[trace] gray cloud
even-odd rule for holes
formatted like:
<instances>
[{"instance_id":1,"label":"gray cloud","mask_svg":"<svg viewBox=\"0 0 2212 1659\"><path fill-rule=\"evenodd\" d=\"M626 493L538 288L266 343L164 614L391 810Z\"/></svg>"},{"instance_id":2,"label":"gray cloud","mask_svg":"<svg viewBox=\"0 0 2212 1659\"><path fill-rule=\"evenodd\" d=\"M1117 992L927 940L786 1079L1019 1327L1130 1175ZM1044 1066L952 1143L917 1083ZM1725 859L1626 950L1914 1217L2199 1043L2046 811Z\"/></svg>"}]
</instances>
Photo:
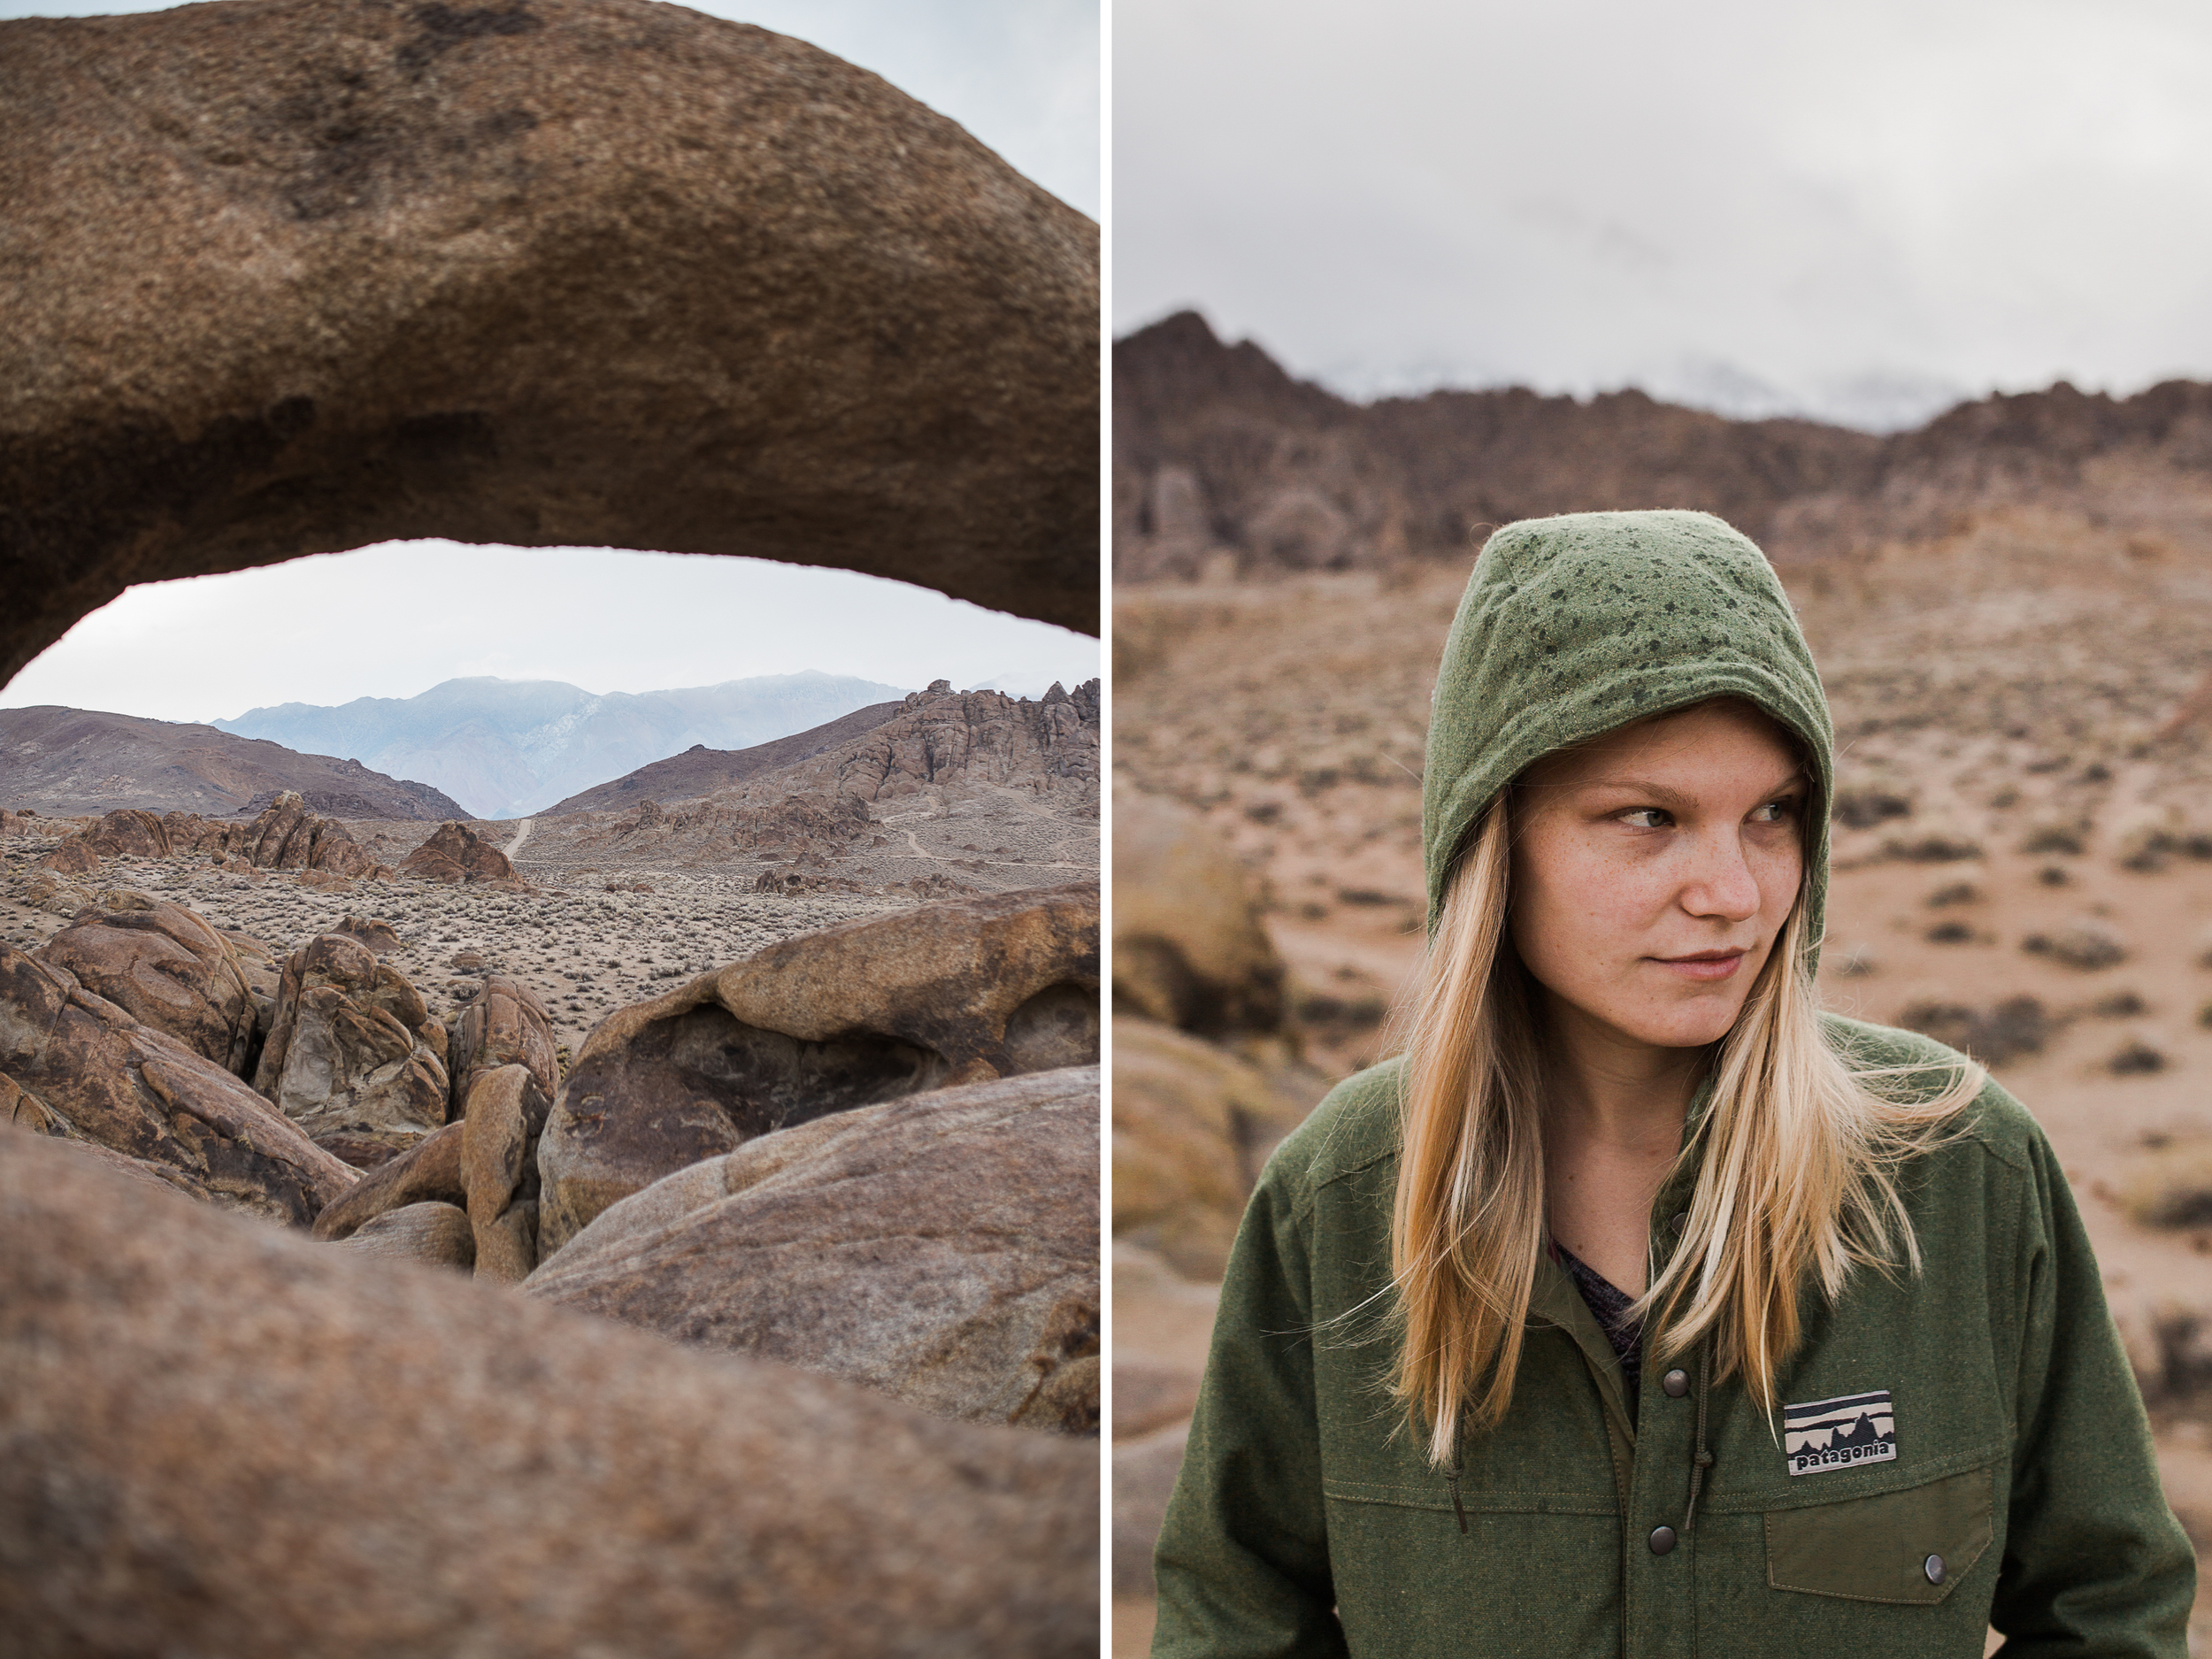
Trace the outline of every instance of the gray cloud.
<instances>
[{"instance_id":1,"label":"gray cloud","mask_svg":"<svg viewBox=\"0 0 2212 1659\"><path fill-rule=\"evenodd\" d=\"M1351 12L1295 0L1122 0L1116 12L1114 326L1118 332L1194 303L1228 335L1253 335L1295 370L1356 394L1513 381L1579 392L1626 384L1748 413L1794 408L1878 425L1916 419L1955 396L2040 386L2056 378L2124 392L2170 375L2212 373L2212 13L2158 0L1931 0L1788 8L1725 0L1663 8L1611 0L1542 6L1384 3Z\"/></svg>"}]
</instances>

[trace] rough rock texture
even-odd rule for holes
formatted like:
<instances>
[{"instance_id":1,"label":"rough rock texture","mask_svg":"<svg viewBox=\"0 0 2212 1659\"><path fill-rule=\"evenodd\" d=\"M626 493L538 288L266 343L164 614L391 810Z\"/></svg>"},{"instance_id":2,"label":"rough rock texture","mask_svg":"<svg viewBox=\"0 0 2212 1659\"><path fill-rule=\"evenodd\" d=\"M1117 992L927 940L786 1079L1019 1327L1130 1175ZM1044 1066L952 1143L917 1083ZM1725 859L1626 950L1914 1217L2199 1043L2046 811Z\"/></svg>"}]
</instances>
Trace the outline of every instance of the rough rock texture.
<instances>
[{"instance_id":1,"label":"rough rock texture","mask_svg":"<svg viewBox=\"0 0 2212 1659\"><path fill-rule=\"evenodd\" d=\"M342 1242L342 1247L369 1256L469 1271L477 1261L474 1232L465 1211L448 1202L419 1202L384 1212L350 1233Z\"/></svg>"},{"instance_id":2,"label":"rough rock texture","mask_svg":"<svg viewBox=\"0 0 2212 1659\"><path fill-rule=\"evenodd\" d=\"M403 974L356 939L335 933L320 935L294 952L285 965L272 1025L253 1085L316 1140L350 1163L376 1163L444 1125L449 1116L446 1032Z\"/></svg>"},{"instance_id":3,"label":"rough rock texture","mask_svg":"<svg viewBox=\"0 0 2212 1659\"><path fill-rule=\"evenodd\" d=\"M22 902L50 914L70 917L96 902L89 888L69 879L65 872L41 867L23 893Z\"/></svg>"},{"instance_id":4,"label":"rough rock texture","mask_svg":"<svg viewBox=\"0 0 2212 1659\"><path fill-rule=\"evenodd\" d=\"M1179 1271L1194 1279L1219 1279L1255 1181L1273 1148L1302 1118L1325 1087L1325 1079L1294 1063L1265 1067L1160 1024L1119 1015L1114 1020L1113 1170L1114 1235L1156 1250Z\"/></svg>"},{"instance_id":5,"label":"rough rock texture","mask_svg":"<svg viewBox=\"0 0 2212 1659\"><path fill-rule=\"evenodd\" d=\"M237 0L134 17L9 22L0 38L0 220L40 257L0 267L0 480L12 602L0 623L0 681L126 585L427 534L518 545L642 547L842 565L1094 633L1098 589L1098 228L1010 169L956 126L870 74L795 40L639 0L538 0L501 11L337 0Z\"/></svg>"},{"instance_id":6,"label":"rough rock texture","mask_svg":"<svg viewBox=\"0 0 2212 1659\"><path fill-rule=\"evenodd\" d=\"M503 851L485 841L460 822L448 820L403 859L399 868L402 874L429 879L458 883L492 882L512 883L518 880L514 868Z\"/></svg>"},{"instance_id":7,"label":"rough rock texture","mask_svg":"<svg viewBox=\"0 0 2212 1659\"><path fill-rule=\"evenodd\" d=\"M526 1065L548 1101L556 1094L560 1082L556 1042L548 1010L538 994L509 976L491 974L461 1012L452 1029L449 1062L452 1116L465 1116L473 1083L484 1073L513 1064Z\"/></svg>"},{"instance_id":8,"label":"rough rock texture","mask_svg":"<svg viewBox=\"0 0 2212 1659\"><path fill-rule=\"evenodd\" d=\"M379 1216L405 1207L434 1201L460 1208L465 1216L467 1188L465 1159L465 1121L449 1124L370 1171L317 1217L312 1230L318 1240L342 1240Z\"/></svg>"},{"instance_id":9,"label":"rough rock texture","mask_svg":"<svg viewBox=\"0 0 2212 1659\"><path fill-rule=\"evenodd\" d=\"M448 1274L372 1261L132 1187L38 1138L0 1131L1 1397L8 1449L0 1470L0 1628L24 1659L90 1653L204 1654L233 1659L354 1659L465 1652L480 1659L556 1659L597 1653L695 1659L751 1654L1068 1659L1097 1652L1098 1488L1095 1445L943 1421L838 1380L737 1356L704 1356Z\"/></svg>"},{"instance_id":10,"label":"rough rock texture","mask_svg":"<svg viewBox=\"0 0 2212 1659\"><path fill-rule=\"evenodd\" d=\"M36 1118L47 1133L64 1133L174 1172L196 1194L224 1206L303 1226L356 1180L355 1172L319 1148L238 1078L85 989L67 971L0 943L0 1072L15 1090L35 1097L35 1111L17 1101L8 1114L12 1122Z\"/></svg>"},{"instance_id":11,"label":"rough rock texture","mask_svg":"<svg viewBox=\"0 0 2212 1659\"><path fill-rule=\"evenodd\" d=\"M172 811L158 818L145 810L120 810L106 814L96 826L68 840L45 862L62 870L96 870L99 857L166 857L180 853L204 852L219 860L238 859L250 867L326 872L334 876L373 878L390 875L389 868L378 864L354 840L344 823L316 815L296 792L286 791L247 825L221 824L192 813ZM76 862L61 863L65 855Z\"/></svg>"},{"instance_id":12,"label":"rough rock texture","mask_svg":"<svg viewBox=\"0 0 2212 1659\"><path fill-rule=\"evenodd\" d=\"M540 1143L541 1261L610 1204L687 1165L733 1149L752 1137L834 1112L949 1085L1097 1061L1099 1048L1099 892L1094 883L927 905L785 941L662 997L618 1010L596 1027L577 1056Z\"/></svg>"},{"instance_id":13,"label":"rough rock texture","mask_svg":"<svg viewBox=\"0 0 2212 1659\"><path fill-rule=\"evenodd\" d=\"M467 1216L474 1238L474 1260L478 1277L519 1283L537 1265L537 1143L548 1114L550 1098L529 1067L517 1063L478 1074L465 1102L461 1157Z\"/></svg>"},{"instance_id":14,"label":"rough rock texture","mask_svg":"<svg viewBox=\"0 0 2212 1659\"><path fill-rule=\"evenodd\" d=\"M1207 1037L1279 1029L1284 1013L1284 966L1262 927L1242 865L1196 816L1175 803L1124 790L1116 794L1113 865L1115 889L1114 1006Z\"/></svg>"},{"instance_id":15,"label":"rough rock texture","mask_svg":"<svg viewBox=\"0 0 2212 1659\"><path fill-rule=\"evenodd\" d=\"M72 836L39 861L42 868L62 874L88 874L99 871L101 861L99 856L81 838Z\"/></svg>"},{"instance_id":16,"label":"rough rock texture","mask_svg":"<svg viewBox=\"0 0 2212 1659\"><path fill-rule=\"evenodd\" d=\"M373 772L354 760L298 753L278 743L241 737L206 725L177 723L50 705L0 710L0 756L4 757L9 800L59 815L132 806L173 818L261 812L282 790L296 790L317 812L354 818L429 820L465 815L465 809L431 787Z\"/></svg>"},{"instance_id":17,"label":"rough rock texture","mask_svg":"<svg viewBox=\"0 0 2212 1659\"><path fill-rule=\"evenodd\" d=\"M532 1294L705 1347L748 1351L864 1382L941 1416L1087 1432L1099 1425L1098 1070L1086 1066L927 1093L786 1128L669 1177L603 1213L528 1282Z\"/></svg>"},{"instance_id":18,"label":"rough rock texture","mask_svg":"<svg viewBox=\"0 0 2212 1659\"><path fill-rule=\"evenodd\" d=\"M357 940L380 956L404 949L403 943L389 924L379 919L347 915L331 931Z\"/></svg>"},{"instance_id":19,"label":"rough rock texture","mask_svg":"<svg viewBox=\"0 0 2212 1659\"><path fill-rule=\"evenodd\" d=\"M65 970L89 991L236 1075L248 1075L254 1056L257 1024L254 990L235 948L193 910L132 893L123 905L83 912L35 952L39 958Z\"/></svg>"}]
</instances>

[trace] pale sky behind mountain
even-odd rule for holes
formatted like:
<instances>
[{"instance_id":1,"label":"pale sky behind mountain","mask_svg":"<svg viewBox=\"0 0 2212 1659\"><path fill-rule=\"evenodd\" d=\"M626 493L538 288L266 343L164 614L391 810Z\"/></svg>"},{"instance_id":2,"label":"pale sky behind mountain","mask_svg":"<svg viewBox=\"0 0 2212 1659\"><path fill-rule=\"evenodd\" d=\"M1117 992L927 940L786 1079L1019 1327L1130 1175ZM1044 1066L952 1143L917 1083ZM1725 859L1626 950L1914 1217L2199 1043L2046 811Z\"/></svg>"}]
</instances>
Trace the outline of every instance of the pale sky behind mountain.
<instances>
[{"instance_id":1,"label":"pale sky behind mountain","mask_svg":"<svg viewBox=\"0 0 2212 1659\"><path fill-rule=\"evenodd\" d=\"M1515 383L1580 394L1626 385L1734 413L1809 412L1875 426L1913 424L1962 396L2040 388L2057 379L2124 394L2170 376L2212 377L2212 9L2171 0L1883 0L1808 7L1715 0L1660 7L1623 0L1448 5L1384 0L1350 10L1306 0L1118 0L1114 12L1114 330L1118 335L1189 304L1228 339L1254 338L1293 372L1354 396Z\"/></svg>"},{"instance_id":2,"label":"pale sky behind mountain","mask_svg":"<svg viewBox=\"0 0 2212 1659\"><path fill-rule=\"evenodd\" d=\"M81 623L0 691L0 708L55 703L174 720L234 718L250 706L415 695L448 678L480 674L560 680L597 693L666 689L810 668L918 687L936 678L1037 696L1056 678L1070 686L1100 673L1100 645L1091 638L878 578L761 561L577 549L516 549L418 542L388 544L257 570L135 588ZM1098 0L713 0L690 8L801 37L868 69L955 120L1022 172L1089 216L1100 213L1100 53ZM0 0L0 19L100 15L164 9L161 5Z\"/></svg>"}]
</instances>

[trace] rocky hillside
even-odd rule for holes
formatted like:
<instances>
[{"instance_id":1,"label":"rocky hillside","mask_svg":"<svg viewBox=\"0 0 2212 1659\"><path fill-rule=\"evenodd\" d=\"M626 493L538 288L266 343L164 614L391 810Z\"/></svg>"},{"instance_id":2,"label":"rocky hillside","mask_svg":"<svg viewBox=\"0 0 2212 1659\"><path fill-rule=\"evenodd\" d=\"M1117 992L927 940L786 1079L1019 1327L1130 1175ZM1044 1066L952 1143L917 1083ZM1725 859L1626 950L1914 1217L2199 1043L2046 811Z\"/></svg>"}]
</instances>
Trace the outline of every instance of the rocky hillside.
<instances>
[{"instance_id":1,"label":"rocky hillside","mask_svg":"<svg viewBox=\"0 0 2212 1659\"><path fill-rule=\"evenodd\" d=\"M693 800L634 799L618 810L571 812L533 819L529 867L573 870L657 866L727 870L774 891L792 888L914 895L1017 889L1085 879L1097 871L1102 685L1094 679L1069 692L1056 685L1039 701L992 692L956 692L942 680L897 704L893 717L855 737L773 771L760 771Z\"/></svg>"},{"instance_id":2,"label":"rocky hillside","mask_svg":"<svg viewBox=\"0 0 2212 1659\"><path fill-rule=\"evenodd\" d=\"M872 704L818 726L767 742L735 750L710 749L703 744L573 795L545 810L549 815L624 809L649 798L663 803L695 799L753 777L804 761L872 731L905 711L906 703L896 701Z\"/></svg>"},{"instance_id":3,"label":"rocky hillside","mask_svg":"<svg viewBox=\"0 0 2212 1659\"><path fill-rule=\"evenodd\" d=\"M2171 380L2126 400L2082 394L2068 385L1962 404L1919 429L1884 437L1799 419L1736 421L1625 391L1582 401L1518 389L1437 393L1357 405L1290 377L1255 344L1224 345L1198 314L1186 311L1118 342L1114 350L1114 542L1116 575L1125 581L1233 571L1367 568L1460 553L1490 525L1556 512L1627 507L1696 507L1724 516L1786 564L1953 534L1965 513L2061 504L2157 548L2212 520L2212 385Z\"/></svg>"},{"instance_id":4,"label":"rocky hillside","mask_svg":"<svg viewBox=\"0 0 2212 1659\"><path fill-rule=\"evenodd\" d=\"M851 677L806 672L735 680L708 687L600 695L563 682L508 680L488 677L449 680L411 699L361 698L335 708L297 703L254 710L219 726L227 731L359 758L366 764L427 779L465 804L466 810L447 816L520 817L695 745L736 749L769 741L901 694L900 687Z\"/></svg>"},{"instance_id":5,"label":"rocky hillside","mask_svg":"<svg viewBox=\"0 0 2212 1659\"><path fill-rule=\"evenodd\" d=\"M284 791L296 792L307 806L325 815L435 822L470 816L460 803L426 784L386 775L349 759L297 752L276 742L236 735L211 726L50 706L0 710L0 805L51 815L102 814L119 809L224 817L260 811Z\"/></svg>"}]
</instances>

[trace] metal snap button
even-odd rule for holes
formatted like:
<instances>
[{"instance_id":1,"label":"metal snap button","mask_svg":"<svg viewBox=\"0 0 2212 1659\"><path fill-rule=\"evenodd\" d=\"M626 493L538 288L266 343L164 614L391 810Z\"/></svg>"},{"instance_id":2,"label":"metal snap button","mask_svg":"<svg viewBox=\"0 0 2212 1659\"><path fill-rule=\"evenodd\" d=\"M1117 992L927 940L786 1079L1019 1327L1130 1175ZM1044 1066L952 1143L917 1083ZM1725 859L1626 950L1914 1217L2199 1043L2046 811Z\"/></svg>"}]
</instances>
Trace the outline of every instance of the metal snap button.
<instances>
[{"instance_id":1,"label":"metal snap button","mask_svg":"<svg viewBox=\"0 0 2212 1659\"><path fill-rule=\"evenodd\" d=\"M1678 1399L1683 1397L1688 1391L1688 1378L1682 1369L1673 1369L1666 1372L1662 1379L1663 1391L1670 1397Z\"/></svg>"},{"instance_id":2,"label":"metal snap button","mask_svg":"<svg viewBox=\"0 0 2212 1659\"><path fill-rule=\"evenodd\" d=\"M1924 1559L1924 1571L1928 1580L1932 1585L1943 1584L1947 1572L1945 1561L1939 1555L1931 1554Z\"/></svg>"},{"instance_id":3,"label":"metal snap button","mask_svg":"<svg viewBox=\"0 0 2212 1659\"><path fill-rule=\"evenodd\" d=\"M1662 1525L1653 1529L1648 1540L1650 1550L1656 1555L1664 1555L1671 1552L1677 1543L1677 1534L1671 1526Z\"/></svg>"}]
</instances>

